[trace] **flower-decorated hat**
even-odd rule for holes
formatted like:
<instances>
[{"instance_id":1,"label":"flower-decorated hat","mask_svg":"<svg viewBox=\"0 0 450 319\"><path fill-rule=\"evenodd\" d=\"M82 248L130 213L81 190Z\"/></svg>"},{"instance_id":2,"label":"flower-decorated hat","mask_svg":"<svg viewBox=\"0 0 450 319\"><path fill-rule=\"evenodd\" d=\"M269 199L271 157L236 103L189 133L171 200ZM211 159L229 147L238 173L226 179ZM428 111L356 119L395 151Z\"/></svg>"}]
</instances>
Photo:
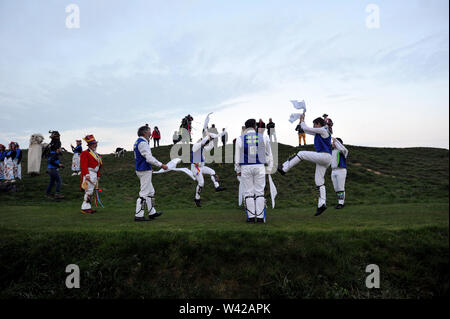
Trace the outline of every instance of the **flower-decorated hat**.
<instances>
[{"instance_id":1,"label":"flower-decorated hat","mask_svg":"<svg viewBox=\"0 0 450 319\"><path fill-rule=\"evenodd\" d=\"M93 144L98 142L95 139L94 135L90 134L92 135L87 135L84 139L85 142L86 140L87 145Z\"/></svg>"}]
</instances>

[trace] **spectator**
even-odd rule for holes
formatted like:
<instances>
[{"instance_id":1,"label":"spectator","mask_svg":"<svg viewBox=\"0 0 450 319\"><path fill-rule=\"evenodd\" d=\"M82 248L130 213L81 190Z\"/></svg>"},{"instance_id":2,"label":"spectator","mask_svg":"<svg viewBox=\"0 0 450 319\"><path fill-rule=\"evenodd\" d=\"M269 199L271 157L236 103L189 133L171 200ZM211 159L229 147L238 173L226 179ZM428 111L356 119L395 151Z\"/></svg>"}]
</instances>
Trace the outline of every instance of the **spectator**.
<instances>
[{"instance_id":1,"label":"spectator","mask_svg":"<svg viewBox=\"0 0 450 319\"><path fill-rule=\"evenodd\" d=\"M173 137L173 144L175 145L181 138L181 137L178 132L179 131L175 131Z\"/></svg>"},{"instance_id":2,"label":"spectator","mask_svg":"<svg viewBox=\"0 0 450 319\"><path fill-rule=\"evenodd\" d=\"M274 142L276 143L277 141L277 139L275 131L275 124L272 120L272 118L269 118L269 124L268 122L267 127L268 133L270 140L271 143L272 141L272 136L274 140L273 141Z\"/></svg>"},{"instance_id":3,"label":"spectator","mask_svg":"<svg viewBox=\"0 0 450 319\"><path fill-rule=\"evenodd\" d=\"M259 133L263 134L265 130L266 126L266 124L262 121L264 120L260 119L259 120L257 124L258 133Z\"/></svg>"},{"instance_id":4,"label":"spectator","mask_svg":"<svg viewBox=\"0 0 450 319\"><path fill-rule=\"evenodd\" d=\"M224 127L222 131L223 134L221 138L222 139L223 147L225 147L228 140L228 134L225 129Z\"/></svg>"},{"instance_id":5,"label":"spectator","mask_svg":"<svg viewBox=\"0 0 450 319\"><path fill-rule=\"evenodd\" d=\"M159 148L159 141L161 137L161 136L160 132L157 126L155 126L153 131L152 133L152 137L154 141L154 149L156 146L157 143Z\"/></svg>"},{"instance_id":6,"label":"spectator","mask_svg":"<svg viewBox=\"0 0 450 319\"><path fill-rule=\"evenodd\" d=\"M333 125L333 121L329 118L327 114L323 114L323 119L325 120L326 126L325 126L328 130L330 134L333 134L333 130L332 129Z\"/></svg>"},{"instance_id":7,"label":"spectator","mask_svg":"<svg viewBox=\"0 0 450 319\"><path fill-rule=\"evenodd\" d=\"M20 148L18 143L16 141L15 145L16 151L16 155L14 159L15 166L16 168L14 177L20 179L21 181L21 166L22 156L22 152Z\"/></svg>"},{"instance_id":8,"label":"spectator","mask_svg":"<svg viewBox=\"0 0 450 319\"><path fill-rule=\"evenodd\" d=\"M208 129L209 132L214 134L218 134L218 130L217 129L215 126L215 124L212 124L211 128ZM218 139L217 137L213 139L214 143L214 148L217 148L218 144Z\"/></svg>"},{"instance_id":9,"label":"spectator","mask_svg":"<svg viewBox=\"0 0 450 319\"><path fill-rule=\"evenodd\" d=\"M49 184L46 191L46 195L48 198L52 198L50 193L56 181L56 189L54 197L56 199L61 199L65 197L60 194L61 184L61 178L59 174L59 169L64 167L60 162L59 156L62 152L61 147L57 148L53 146L50 150L48 158L48 166L47 173L49 174L50 178Z\"/></svg>"},{"instance_id":10,"label":"spectator","mask_svg":"<svg viewBox=\"0 0 450 319\"><path fill-rule=\"evenodd\" d=\"M295 130L298 132L299 144L299 146L301 146L301 142L303 138L304 145L306 145L306 135L300 124L300 121Z\"/></svg>"},{"instance_id":11,"label":"spectator","mask_svg":"<svg viewBox=\"0 0 450 319\"><path fill-rule=\"evenodd\" d=\"M16 147L16 143L12 141L9 145L9 150L6 151L4 163L4 171L5 179L10 181L14 183L15 182L15 178L17 175L17 169L16 160L15 160L17 156Z\"/></svg>"},{"instance_id":12,"label":"spectator","mask_svg":"<svg viewBox=\"0 0 450 319\"><path fill-rule=\"evenodd\" d=\"M6 147L2 144L0 144L0 180L4 180L5 178L4 169L4 165L6 154Z\"/></svg>"}]
</instances>

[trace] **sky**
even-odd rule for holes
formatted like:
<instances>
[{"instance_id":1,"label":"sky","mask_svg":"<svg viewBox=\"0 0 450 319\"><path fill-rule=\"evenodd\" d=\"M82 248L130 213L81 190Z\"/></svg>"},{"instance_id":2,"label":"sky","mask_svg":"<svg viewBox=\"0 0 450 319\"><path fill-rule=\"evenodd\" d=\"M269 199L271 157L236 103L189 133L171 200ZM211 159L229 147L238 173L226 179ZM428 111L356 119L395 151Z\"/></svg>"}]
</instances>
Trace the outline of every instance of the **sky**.
<instances>
[{"instance_id":1,"label":"sky","mask_svg":"<svg viewBox=\"0 0 450 319\"><path fill-rule=\"evenodd\" d=\"M279 143L298 145L294 124L288 121L290 114L296 112L289 100L306 100L306 122L312 126L312 120L327 112L334 123L334 136L343 138L344 144L379 147L430 147L449 148L449 5L447 0L346 1L254 0L221 1L209 0L161 1L85 0L0 0L0 144L18 141L22 148L28 148L30 134L41 132L49 143L49 130L59 130L64 148L88 134L93 134L99 142L99 153L109 153L119 146L131 151L140 125L158 126L162 134L161 145L171 144L173 132L178 129L182 118L189 113L193 116L194 140L200 137L205 116L212 111L210 123L219 129L226 128L231 139L239 135L243 123L250 118L274 119ZM74 10L65 10L72 3L78 8L79 25L74 18ZM306 142L313 143L310 135Z\"/></svg>"}]
</instances>

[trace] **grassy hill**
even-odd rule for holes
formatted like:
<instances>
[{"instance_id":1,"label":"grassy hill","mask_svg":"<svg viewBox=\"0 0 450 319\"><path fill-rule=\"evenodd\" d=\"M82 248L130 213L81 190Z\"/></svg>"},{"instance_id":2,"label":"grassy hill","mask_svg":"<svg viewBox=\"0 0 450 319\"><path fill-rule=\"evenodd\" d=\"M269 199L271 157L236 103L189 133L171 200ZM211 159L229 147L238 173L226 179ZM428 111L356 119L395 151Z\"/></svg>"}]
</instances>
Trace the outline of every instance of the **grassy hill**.
<instances>
[{"instance_id":1,"label":"grassy hill","mask_svg":"<svg viewBox=\"0 0 450 319\"><path fill-rule=\"evenodd\" d=\"M321 217L314 217L317 195L314 184L314 165L304 161L285 176L272 175L278 191L275 209L271 209L268 195L268 223L264 225L247 225L242 208L237 205L237 183L232 164L208 164L216 171L227 191L216 194L209 178L205 178L202 208L196 208L193 201L196 183L182 173L174 172L153 176L157 209L165 211L159 220L148 223L134 223L132 217L140 183L134 171L133 154L129 151L123 159L105 155L101 181L103 208L97 214L86 216L79 212L82 199L78 176L70 176L71 154L64 154L63 161L66 167L61 173L63 181L62 192L67 198L58 202L44 197L49 177L45 173L46 163L42 162L41 177L25 177L18 185L18 193L0 193L0 218L0 297L141 298L270 298L412 298L448 295L448 203L449 165L448 150L428 148L374 148L349 146L346 209L338 211L333 208L336 201L328 170L326 178L328 210ZM65 289L65 266L72 263L79 264L82 274L82 289L75 290ZM382 276L381 289L370 290L365 287L365 267L372 263L379 264ZM279 144L279 160L282 162L299 149ZM169 161L169 146L163 146L151 151L162 162ZM26 172L26 150L22 170Z\"/></svg>"}]
</instances>

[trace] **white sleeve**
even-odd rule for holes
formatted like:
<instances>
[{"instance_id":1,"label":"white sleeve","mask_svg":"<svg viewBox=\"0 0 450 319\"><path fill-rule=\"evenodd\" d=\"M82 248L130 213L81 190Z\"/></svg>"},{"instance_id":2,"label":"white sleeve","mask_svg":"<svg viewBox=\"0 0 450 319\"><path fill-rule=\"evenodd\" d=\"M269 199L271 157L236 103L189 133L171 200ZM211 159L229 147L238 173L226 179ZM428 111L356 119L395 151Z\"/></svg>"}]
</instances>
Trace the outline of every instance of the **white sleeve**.
<instances>
[{"instance_id":1,"label":"white sleeve","mask_svg":"<svg viewBox=\"0 0 450 319\"><path fill-rule=\"evenodd\" d=\"M194 144L192 148L193 153L194 152L197 152L210 138L211 137L208 136L204 137L201 141Z\"/></svg>"},{"instance_id":2,"label":"white sleeve","mask_svg":"<svg viewBox=\"0 0 450 319\"><path fill-rule=\"evenodd\" d=\"M148 163L161 167L162 165L162 163L160 162L154 157L152 155L149 144L145 142L141 142L138 146L138 149L141 154L146 160Z\"/></svg>"},{"instance_id":3,"label":"white sleeve","mask_svg":"<svg viewBox=\"0 0 450 319\"><path fill-rule=\"evenodd\" d=\"M301 127L304 131L304 132L309 134L312 135L319 134L324 138L326 138L330 135L325 127L317 128L311 128L306 125L305 122L301 122Z\"/></svg>"},{"instance_id":4,"label":"white sleeve","mask_svg":"<svg viewBox=\"0 0 450 319\"><path fill-rule=\"evenodd\" d=\"M240 161L240 154L242 145L241 136L240 136L236 138L235 149L235 160L234 158L235 164L235 170L238 174L239 173L241 172Z\"/></svg>"},{"instance_id":5,"label":"white sleeve","mask_svg":"<svg viewBox=\"0 0 450 319\"><path fill-rule=\"evenodd\" d=\"M343 144L342 144L337 140L334 141L336 149L342 152L347 159L348 153L348 151Z\"/></svg>"},{"instance_id":6,"label":"white sleeve","mask_svg":"<svg viewBox=\"0 0 450 319\"><path fill-rule=\"evenodd\" d=\"M265 157L267 166L266 168L266 172L271 172L273 167L273 156L271 148L270 140L268 136L266 135L264 136L265 152Z\"/></svg>"}]
</instances>

